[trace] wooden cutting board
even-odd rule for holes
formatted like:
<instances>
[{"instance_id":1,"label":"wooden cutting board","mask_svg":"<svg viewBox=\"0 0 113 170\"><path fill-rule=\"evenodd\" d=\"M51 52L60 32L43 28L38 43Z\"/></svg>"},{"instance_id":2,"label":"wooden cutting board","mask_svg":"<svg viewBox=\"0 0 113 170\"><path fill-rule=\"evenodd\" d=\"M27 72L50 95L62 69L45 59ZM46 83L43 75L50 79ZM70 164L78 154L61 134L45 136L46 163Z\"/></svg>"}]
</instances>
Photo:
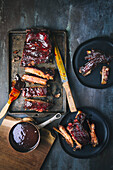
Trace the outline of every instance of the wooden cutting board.
<instances>
[{"instance_id":1,"label":"wooden cutting board","mask_svg":"<svg viewBox=\"0 0 113 170\"><path fill-rule=\"evenodd\" d=\"M51 134L51 132L44 128L40 130L41 136L41 140L39 145L34 151L27 153L21 153L16 151L11 147L8 139L9 135L9 132L11 128L14 124L18 122L19 121L10 120L6 118L3 122L1 126L0 127L0 169L5 170L11 170L9 169L18 170L29 170L31 169L36 170L34 169L38 170L40 169L47 155L51 148L51 147L55 140L55 136L54 138Z\"/></svg>"}]
</instances>

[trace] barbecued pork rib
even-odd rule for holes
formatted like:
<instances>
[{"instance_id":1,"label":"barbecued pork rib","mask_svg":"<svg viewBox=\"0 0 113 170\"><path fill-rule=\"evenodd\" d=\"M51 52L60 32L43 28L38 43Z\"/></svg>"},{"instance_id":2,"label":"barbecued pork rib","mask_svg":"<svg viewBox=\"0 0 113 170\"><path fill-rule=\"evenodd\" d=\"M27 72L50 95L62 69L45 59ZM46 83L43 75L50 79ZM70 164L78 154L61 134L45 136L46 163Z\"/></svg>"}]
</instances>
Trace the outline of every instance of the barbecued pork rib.
<instances>
[{"instance_id":1,"label":"barbecued pork rib","mask_svg":"<svg viewBox=\"0 0 113 170\"><path fill-rule=\"evenodd\" d=\"M62 135L65 139L69 145L71 145L72 148L74 145L73 141L69 134L67 132L65 128L61 125L59 125L59 130L61 133L59 134L63 134Z\"/></svg>"},{"instance_id":2,"label":"barbecued pork rib","mask_svg":"<svg viewBox=\"0 0 113 170\"><path fill-rule=\"evenodd\" d=\"M88 131L86 130L85 129L83 125L85 118L85 114L81 112L78 112L77 116L75 118L73 123L68 123L67 129L71 135L73 139L75 142L76 144L76 140L81 146L78 148L81 148L83 144L84 145L89 144L90 142L90 137Z\"/></svg>"},{"instance_id":3,"label":"barbecued pork rib","mask_svg":"<svg viewBox=\"0 0 113 170\"><path fill-rule=\"evenodd\" d=\"M27 87L23 88L22 92L22 96L27 98L38 97L46 97L47 95L47 86L39 86L35 87Z\"/></svg>"},{"instance_id":4,"label":"barbecued pork rib","mask_svg":"<svg viewBox=\"0 0 113 170\"><path fill-rule=\"evenodd\" d=\"M37 112L49 111L47 110L51 107L51 103L46 102L41 100L29 99L25 99L24 108L25 110L29 109L30 110L39 111Z\"/></svg>"},{"instance_id":5,"label":"barbecued pork rib","mask_svg":"<svg viewBox=\"0 0 113 170\"><path fill-rule=\"evenodd\" d=\"M90 124L89 121L87 121L90 129L91 143L93 147L96 147L98 144L98 139L96 135L95 128L95 124L94 123Z\"/></svg>"},{"instance_id":6,"label":"barbecued pork rib","mask_svg":"<svg viewBox=\"0 0 113 170\"><path fill-rule=\"evenodd\" d=\"M108 80L109 72L109 68L105 66L103 66L102 69L101 76L102 74L101 83L102 84L106 84Z\"/></svg>"},{"instance_id":7,"label":"barbecued pork rib","mask_svg":"<svg viewBox=\"0 0 113 170\"><path fill-rule=\"evenodd\" d=\"M51 59L53 54L52 51L52 44L50 38L49 31L41 30L40 31L38 30L30 29L32 30L28 30L26 34L26 38L25 42L22 56L21 65L25 67L26 66L35 66L42 63L46 63L50 62Z\"/></svg>"},{"instance_id":8,"label":"barbecued pork rib","mask_svg":"<svg viewBox=\"0 0 113 170\"><path fill-rule=\"evenodd\" d=\"M25 74L22 76L23 81L24 80L32 83L37 83L42 85L46 85L47 81L48 80L44 79L38 77Z\"/></svg>"},{"instance_id":9,"label":"barbecued pork rib","mask_svg":"<svg viewBox=\"0 0 113 170\"><path fill-rule=\"evenodd\" d=\"M25 72L37 75L38 76L45 78L48 80L51 79L49 80L53 80L55 74L55 70L51 68L43 68L45 67L40 68L26 67L25 68Z\"/></svg>"},{"instance_id":10,"label":"barbecued pork rib","mask_svg":"<svg viewBox=\"0 0 113 170\"><path fill-rule=\"evenodd\" d=\"M92 69L93 69L101 63L109 63L113 58L113 56L107 56L98 50L91 50L91 53L87 56L84 58L89 60L88 61L85 65L80 67L79 69L79 73L80 73L84 76L86 76L91 73Z\"/></svg>"}]
</instances>

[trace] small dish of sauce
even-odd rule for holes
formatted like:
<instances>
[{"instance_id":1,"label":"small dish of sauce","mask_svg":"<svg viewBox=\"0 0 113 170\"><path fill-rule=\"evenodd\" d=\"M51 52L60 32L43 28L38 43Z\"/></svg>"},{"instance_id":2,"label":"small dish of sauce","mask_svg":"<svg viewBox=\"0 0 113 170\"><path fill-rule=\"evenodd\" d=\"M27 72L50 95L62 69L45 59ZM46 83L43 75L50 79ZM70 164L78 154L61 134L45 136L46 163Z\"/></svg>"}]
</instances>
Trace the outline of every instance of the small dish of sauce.
<instances>
[{"instance_id":1,"label":"small dish of sauce","mask_svg":"<svg viewBox=\"0 0 113 170\"><path fill-rule=\"evenodd\" d=\"M40 139L40 134L38 130L35 126L30 123L26 122L21 122L19 123L18 123L12 127L11 131L10 129L9 137L9 141L11 145L16 151L23 152L28 152L34 149L38 146Z\"/></svg>"}]
</instances>

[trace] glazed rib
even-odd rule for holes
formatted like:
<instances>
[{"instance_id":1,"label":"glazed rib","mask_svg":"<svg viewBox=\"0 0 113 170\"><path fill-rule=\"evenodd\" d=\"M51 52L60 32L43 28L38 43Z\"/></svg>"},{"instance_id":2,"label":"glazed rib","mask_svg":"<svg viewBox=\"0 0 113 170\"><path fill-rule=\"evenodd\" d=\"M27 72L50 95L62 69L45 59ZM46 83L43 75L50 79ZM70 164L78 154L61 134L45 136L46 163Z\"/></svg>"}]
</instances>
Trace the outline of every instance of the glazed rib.
<instances>
[{"instance_id":1,"label":"glazed rib","mask_svg":"<svg viewBox=\"0 0 113 170\"><path fill-rule=\"evenodd\" d=\"M95 132L95 124L93 123L90 125L88 120L88 124L90 129L91 141L92 146L95 147L98 145L98 139Z\"/></svg>"},{"instance_id":2,"label":"glazed rib","mask_svg":"<svg viewBox=\"0 0 113 170\"><path fill-rule=\"evenodd\" d=\"M45 78L48 80L51 79L52 81L55 73L55 70L53 69L47 68L49 69L43 68L45 67L41 68L37 68L29 67L25 67L25 72L37 75L38 76Z\"/></svg>"},{"instance_id":3,"label":"glazed rib","mask_svg":"<svg viewBox=\"0 0 113 170\"><path fill-rule=\"evenodd\" d=\"M22 79L29 82L34 83L43 84L41 85L46 85L47 81L48 80L44 79L38 77L25 74L25 75L22 76Z\"/></svg>"},{"instance_id":4,"label":"glazed rib","mask_svg":"<svg viewBox=\"0 0 113 170\"><path fill-rule=\"evenodd\" d=\"M35 66L42 63L46 63L50 62L52 54L52 46L50 38L49 33L48 31L44 31L42 30L40 31L32 29L27 31L25 43L22 56L21 65L25 67L26 66Z\"/></svg>"},{"instance_id":5,"label":"glazed rib","mask_svg":"<svg viewBox=\"0 0 113 170\"><path fill-rule=\"evenodd\" d=\"M91 53L87 56L84 58L89 60L88 61L85 65L80 67L79 69L79 73L80 73L84 76L86 76L91 73L92 69L93 69L99 65L101 63L109 63L113 58L113 56L107 56L98 50L91 50Z\"/></svg>"},{"instance_id":6,"label":"glazed rib","mask_svg":"<svg viewBox=\"0 0 113 170\"><path fill-rule=\"evenodd\" d=\"M25 99L24 107L26 111L28 109L29 110L39 111L38 112L48 111L49 107L50 109L51 103L46 102L41 100L29 99Z\"/></svg>"},{"instance_id":7,"label":"glazed rib","mask_svg":"<svg viewBox=\"0 0 113 170\"><path fill-rule=\"evenodd\" d=\"M22 96L27 98L36 97L46 97L47 95L47 86L38 86L36 87L25 87L22 92Z\"/></svg>"},{"instance_id":8,"label":"glazed rib","mask_svg":"<svg viewBox=\"0 0 113 170\"><path fill-rule=\"evenodd\" d=\"M102 69L102 74L101 72L102 75L101 84L106 84L108 80L109 72L109 68L105 66L103 66Z\"/></svg>"},{"instance_id":9,"label":"glazed rib","mask_svg":"<svg viewBox=\"0 0 113 170\"><path fill-rule=\"evenodd\" d=\"M81 112L79 112L77 116L75 118L73 122L74 123L68 123L67 129L71 135L73 139L75 142L76 144L76 140L79 144L82 144L80 145L82 148L82 145L86 145L86 144L90 143L90 138L89 134L86 129L85 129L83 125L85 118L85 114Z\"/></svg>"},{"instance_id":10,"label":"glazed rib","mask_svg":"<svg viewBox=\"0 0 113 170\"><path fill-rule=\"evenodd\" d=\"M66 140L68 144L69 143L71 146L72 148L74 145L73 140L72 139L68 133L67 132L65 128L61 125L59 125L59 129L62 135L62 137L63 135Z\"/></svg>"}]
</instances>

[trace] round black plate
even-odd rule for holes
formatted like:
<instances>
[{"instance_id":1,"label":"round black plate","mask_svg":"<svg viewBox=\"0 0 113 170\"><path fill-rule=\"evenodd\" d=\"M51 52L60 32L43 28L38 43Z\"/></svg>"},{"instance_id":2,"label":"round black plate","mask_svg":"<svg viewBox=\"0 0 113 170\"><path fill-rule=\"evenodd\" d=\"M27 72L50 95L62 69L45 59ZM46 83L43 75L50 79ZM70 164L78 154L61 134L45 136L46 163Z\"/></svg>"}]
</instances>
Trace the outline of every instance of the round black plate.
<instances>
[{"instance_id":1,"label":"round black plate","mask_svg":"<svg viewBox=\"0 0 113 170\"><path fill-rule=\"evenodd\" d=\"M78 109L81 110L85 113L87 113L87 116L91 118L90 119L95 123L96 131L96 132L98 139L99 143L95 148L90 145L91 144L82 147L82 149L80 150L73 151L73 148L68 144L67 143L63 137L59 133L59 137L61 145L65 152L69 154L71 156L77 158L88 158L98 154L103 150L108 142L109 138L109 129L107 124L105 120L102 118L97 110L90 108L85 107L83 108ZM74 119L76 115L76 112L71 112L67 114L63 117L63 118L60 123L60 125L63 125L64 127L68 127L67 126L69 122L73 122Z\"/></svg>"},{"instance_id":2,"label":"round black plate","mask_svg":"<svg viewBox=\"0 0 113 170\"><path fill-rule=\"evenodd\" d=\"M83 75L79 73L79 68L85 64L88 61L83 58L86 56L86 52L87 50L96 49L103 51L106 55L113 55L113 41L111 39L103 37L101 37L97 38L91 39L83 43L79 46L75 52L73 59L73 67L76 74L79 80L83 85L93 88L100 88L100 89L108 87L112 85L113 83L113 61L111 61L109 65L110 71L109 80L108 78L108 83L104 85L101 84L101 76L100 71L102 70L102 66L107 64L100 64L91 72L92 73L86 76L83 76Z\"/></svg>"}]
</instances>

